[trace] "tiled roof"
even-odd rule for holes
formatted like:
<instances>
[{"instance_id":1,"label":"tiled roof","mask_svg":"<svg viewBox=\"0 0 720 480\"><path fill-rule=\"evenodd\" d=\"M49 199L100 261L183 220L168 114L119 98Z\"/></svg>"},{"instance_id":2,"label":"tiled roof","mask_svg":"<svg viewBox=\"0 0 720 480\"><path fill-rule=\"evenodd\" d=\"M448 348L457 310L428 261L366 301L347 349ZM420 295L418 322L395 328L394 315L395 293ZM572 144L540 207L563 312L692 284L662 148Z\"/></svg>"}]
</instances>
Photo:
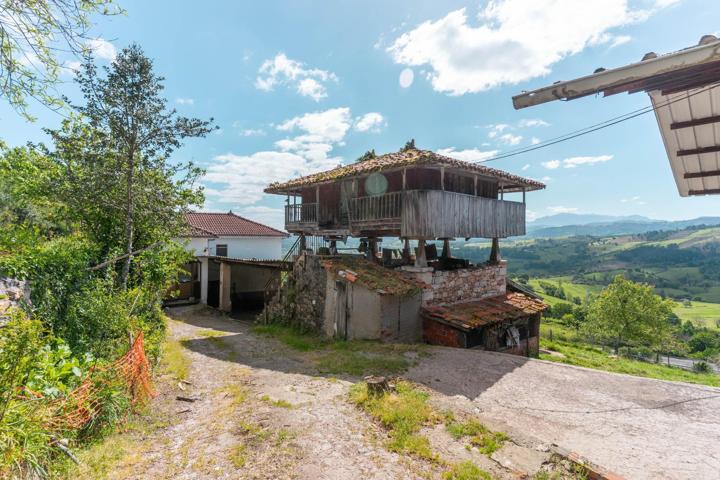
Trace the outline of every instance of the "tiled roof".
<instances>
[{"instance_id":1,"label":"tiled roof","mask_svg":"<svg viewBox=\"0 0 720 480\"><path fill-rule=\"evenodd\" d=\"M409 149L382 155L366 160L338 167L334 169L301 177L282 183L276 182L271 184L265 189L265 193L285 193L298 188L324 182L406 166L417 166L422 165L445 166L473 172L488 177L496 178L516 188L525 187L528 191L546 188L543 183L482 165L459 160L425 150Z\"/></svg>"},{"instance_id":2,"label":"tiled roof","mask_svg":"<svg viewBox=\"0 0 720 480\"><path fill-rule=\"evenodd\" d=\"M357 283L382 295L408 296L421 292L426 284L400 271L385 267L361 257L346 255L330 258L323 262L324 267L329 271L351 283Z\"/></svg>"},{"instance_id":3,"label":"tiled roof","mask_svg":"<svg viewBox=\"0 0 720 480\"><path fill-rule=\"evenodd\" d=\"M189 225L191 231L186 236L198 236L202 237L223 236L252 236L275 237L286 237L288 234L268 226L258 223L237 215L231 212L227 213L192 212L186 214L186 219Z\"/></svg>"},{"instance_id":4,"label":"tiled roof","mask_svg":"<svg viewBox=\"0 0 720 480\"><path fill-rule=\"evenodd\" d=\"M548 307L540 300L532 298L520 293L512 292L505 295L486 298L474 301L442 306L428 306L423 308L421 313L424 317L442 322L466 331L493 324L517 319L540 313Z\"/></svg>"}]
</instances>

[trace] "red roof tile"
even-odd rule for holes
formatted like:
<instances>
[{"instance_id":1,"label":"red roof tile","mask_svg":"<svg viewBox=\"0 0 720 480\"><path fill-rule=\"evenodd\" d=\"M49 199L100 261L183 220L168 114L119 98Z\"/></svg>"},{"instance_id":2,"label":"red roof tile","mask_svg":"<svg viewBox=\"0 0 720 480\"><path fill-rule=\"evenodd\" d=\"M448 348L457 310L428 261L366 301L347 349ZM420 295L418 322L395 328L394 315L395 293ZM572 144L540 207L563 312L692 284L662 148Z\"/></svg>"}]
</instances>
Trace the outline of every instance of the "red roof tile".
<instances>
[{"instance_id":1,"label":"red roof tile","mask_svg":"<svg viewBox=\"0 0 720 480\"><path fill-rule=\"evenodd\" d=\"M187 236L252 236L275 237L285 237L289 234L268 226L255 222L232 213L191 212L186 214L186 219L191 229Z\"/></svg>"},{"instance_id":2,"label":"red roof tile","mask_svg":"<svg viewBox=\"0 0 720 480\"><path fill-rule=\"evenodd\" d=\"M504 295L491 297L474 301L442 306L429 306L423 308L421 313L424 317L442 322L467 331L480 327L530 316L544 311L548 306L540 300L532 298L521 293L511 292Z\"/></svg>"}]
</instances>

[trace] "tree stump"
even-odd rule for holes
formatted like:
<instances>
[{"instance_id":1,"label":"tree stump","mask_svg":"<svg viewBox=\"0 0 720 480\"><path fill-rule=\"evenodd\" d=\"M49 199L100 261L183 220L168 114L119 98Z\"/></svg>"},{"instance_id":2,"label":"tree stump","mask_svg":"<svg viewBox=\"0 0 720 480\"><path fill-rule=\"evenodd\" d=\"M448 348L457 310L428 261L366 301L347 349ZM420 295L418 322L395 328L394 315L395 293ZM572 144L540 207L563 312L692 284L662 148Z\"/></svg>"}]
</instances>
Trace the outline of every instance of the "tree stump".
<instances>
[{"instance_id":1,"label":"tree stump","mask_svg":"<svg viewBox=\"0 0 720 480\"><path fill-rule=\"evenodd\" d=\"M367 376L365 379L367 386L368 394L371 396L380 396L389 391L390 387L388 381L385 377Z\"/></svg>"}]
</instances>

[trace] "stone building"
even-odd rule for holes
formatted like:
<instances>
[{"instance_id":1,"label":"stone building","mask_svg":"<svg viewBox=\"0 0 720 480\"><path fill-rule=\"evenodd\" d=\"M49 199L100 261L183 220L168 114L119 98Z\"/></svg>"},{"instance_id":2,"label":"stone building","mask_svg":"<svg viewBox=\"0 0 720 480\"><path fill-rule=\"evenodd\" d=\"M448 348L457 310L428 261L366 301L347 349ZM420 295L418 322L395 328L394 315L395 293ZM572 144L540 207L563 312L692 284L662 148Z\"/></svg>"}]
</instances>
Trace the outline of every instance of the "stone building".
<instances>
[{"instance_id":1,"label":"stone building","mask_svg":"<svg viewBox=\"0 0 720 480\"><path fill-rule=\"evenodd\" d=\"M276 316L343 339L377 339L403 342L424 340L430 343L469 348L474 347L530 355L537 353L540 315L545 306L527 293L507 291L507 264L500 258L499 238L525 234L525 192L545 188L542 183L476 164L461 161L416 148L411 144L401 151L379 156L368 155L353 164L269 186L265 192L287 195L286 230L299 236L293 272L285 286L265 311L266 319ZM450 241L454 239L483 237L493 239L488 262L478 265L451 256ZM346 241L349 236L359 238L361 255L338 255L337 241ZM403 245L401 249L379 248L383 238L398 237ZM309 249L307 240L320 237L326 242L321 248ZM439 255L434 241L441 241L442 249ZM505 199L514 193L518 200Z\"/></svg>"}]
</instances>

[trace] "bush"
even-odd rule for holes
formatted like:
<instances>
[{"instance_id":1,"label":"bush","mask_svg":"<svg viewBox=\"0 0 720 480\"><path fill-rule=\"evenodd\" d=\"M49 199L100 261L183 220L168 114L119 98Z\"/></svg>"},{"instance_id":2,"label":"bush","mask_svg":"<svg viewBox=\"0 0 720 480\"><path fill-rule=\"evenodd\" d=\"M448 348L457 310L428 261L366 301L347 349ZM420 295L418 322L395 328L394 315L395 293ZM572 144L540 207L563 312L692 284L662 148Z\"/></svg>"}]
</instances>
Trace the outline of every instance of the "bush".
<instances>
[{"instance_id":1,"label":"bush","mask_svg":"<svg viewBox=\"0 0 720 480\"><path fill-rule=\"evenodd\" d=\"M710 373L713 371L712 370L710 366L707 362L703 361L698 361L700 362L695 362L693 365L693 371L697 373Z\"/></svg>"}]
</instances>

